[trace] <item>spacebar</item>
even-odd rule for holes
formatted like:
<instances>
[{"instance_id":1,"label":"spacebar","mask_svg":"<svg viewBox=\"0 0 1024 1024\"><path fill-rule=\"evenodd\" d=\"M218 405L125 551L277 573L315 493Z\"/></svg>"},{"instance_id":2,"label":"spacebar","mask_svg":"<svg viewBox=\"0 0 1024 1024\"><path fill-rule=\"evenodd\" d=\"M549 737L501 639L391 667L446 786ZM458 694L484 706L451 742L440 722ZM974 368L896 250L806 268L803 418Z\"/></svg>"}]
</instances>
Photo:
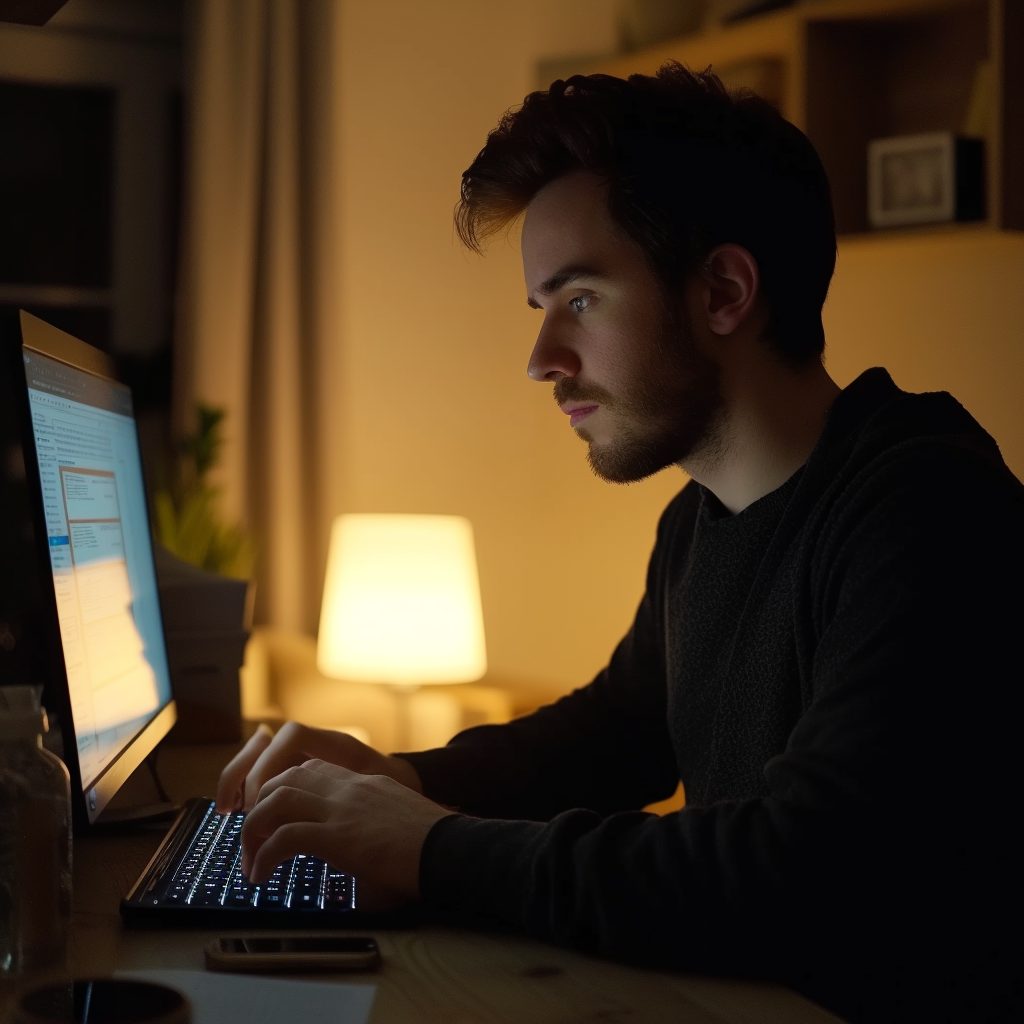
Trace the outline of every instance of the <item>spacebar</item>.
<instances>
[{"instance_id":1,"label":"spacebar","mask_svg":"<svg viewBox=\"0 0 1024 1024\"><path fill-rule=\"evenodd\" d=\"M190 906L202 907L219 905L221 893L218 888L206 891L197 891L190 902Z\"/></svg>"}]
</instances>

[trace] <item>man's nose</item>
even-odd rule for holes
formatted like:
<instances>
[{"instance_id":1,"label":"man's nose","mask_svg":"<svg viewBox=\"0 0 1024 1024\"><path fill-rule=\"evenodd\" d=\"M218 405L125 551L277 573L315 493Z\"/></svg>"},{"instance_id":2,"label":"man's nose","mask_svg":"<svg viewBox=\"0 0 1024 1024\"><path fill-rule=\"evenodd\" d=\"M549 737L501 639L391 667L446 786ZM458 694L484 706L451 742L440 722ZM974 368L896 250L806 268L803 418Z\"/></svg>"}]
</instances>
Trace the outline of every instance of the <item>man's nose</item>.
<instances>
[{"instance_id":1,"label":"man's nose","mask_svg":"<svg viewBox=\"0 0 1024 1024\"><path fill-rule=\"evenodd\" d=\"M580 362L574 350L567 344L553 325L545 323L540 332L528 363L527 373L532 380L540 382L554 382L566 377L576 377L580 371Z\"/></svg>"}]
</instances>

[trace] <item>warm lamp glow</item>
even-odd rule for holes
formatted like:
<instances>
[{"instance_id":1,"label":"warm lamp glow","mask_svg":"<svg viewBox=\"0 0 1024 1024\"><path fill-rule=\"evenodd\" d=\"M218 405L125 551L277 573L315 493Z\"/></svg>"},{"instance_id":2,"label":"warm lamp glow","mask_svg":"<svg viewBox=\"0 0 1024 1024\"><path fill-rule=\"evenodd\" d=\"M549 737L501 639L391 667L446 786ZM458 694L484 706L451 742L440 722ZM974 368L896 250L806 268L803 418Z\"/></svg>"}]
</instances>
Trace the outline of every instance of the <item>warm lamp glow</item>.
<instances>
[{"instance_id":1,"label":"warm lamp glow","mask_svg":"<svg viewBox=\"0 0 1024 1024\"><path fill-rule=\"evenodd\" d=\"M333 522L319 630L317 664L323 675L355 681L411 685L476 681L487 671L482 616L471 523L462 517L426 515L354 514L340 516Z\"/></svg>"}]
</instances>

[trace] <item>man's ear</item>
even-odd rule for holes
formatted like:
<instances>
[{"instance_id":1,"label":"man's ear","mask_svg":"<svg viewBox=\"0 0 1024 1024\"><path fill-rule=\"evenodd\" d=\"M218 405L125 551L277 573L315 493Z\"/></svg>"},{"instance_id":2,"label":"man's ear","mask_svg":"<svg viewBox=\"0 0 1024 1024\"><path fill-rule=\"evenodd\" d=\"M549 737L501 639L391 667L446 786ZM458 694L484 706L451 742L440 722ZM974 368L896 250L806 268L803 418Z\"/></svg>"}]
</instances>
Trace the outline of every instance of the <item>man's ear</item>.
<instances>
[{"instance_id":1,"label":"man's ear","mask_svg":"<svg viewBox=\"0 0 1024 1024\"><path fill-rule=\"evenodd\" d=\"M701 294L707 325L712 332L719 335L730 335L750 316L760 294L760 280L757 262L748 250L736 244L728 243L713 248L697 272L702 284Z\"/></svg>"}]
</instances>

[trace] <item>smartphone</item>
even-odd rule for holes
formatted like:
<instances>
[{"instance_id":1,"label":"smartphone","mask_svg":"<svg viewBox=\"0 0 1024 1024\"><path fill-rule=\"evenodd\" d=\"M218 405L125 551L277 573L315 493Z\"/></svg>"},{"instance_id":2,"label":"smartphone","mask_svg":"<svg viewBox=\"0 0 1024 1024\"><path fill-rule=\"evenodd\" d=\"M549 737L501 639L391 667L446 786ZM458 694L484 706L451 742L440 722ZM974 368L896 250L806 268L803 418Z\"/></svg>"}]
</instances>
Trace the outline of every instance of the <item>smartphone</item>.
<instances>
[{"instance_id":1,"label":"smartphone","mask_svg":"<svg viewBox=\"0 0 1024 1024\"><path fill-rule=\"evenodd\" d=\"M208 944L205 951L206 965L209 970L251 972L296 972L373 970L379 966L380 958L378 946L373 938L365 936L333 936L312 935L308 936L256 937L221 937Z\"/></svg>"}]
</instances>

